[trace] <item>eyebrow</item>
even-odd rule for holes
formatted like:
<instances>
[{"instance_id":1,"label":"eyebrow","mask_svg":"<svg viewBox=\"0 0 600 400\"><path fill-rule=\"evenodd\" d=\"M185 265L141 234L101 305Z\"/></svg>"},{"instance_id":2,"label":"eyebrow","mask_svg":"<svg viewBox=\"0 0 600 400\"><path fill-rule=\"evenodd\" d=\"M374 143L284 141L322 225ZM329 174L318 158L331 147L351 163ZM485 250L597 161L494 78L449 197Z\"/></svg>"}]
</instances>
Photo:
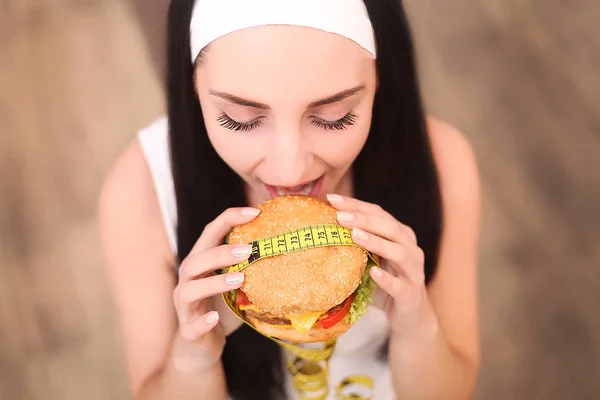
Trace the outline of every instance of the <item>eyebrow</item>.
<instances>
[{"instance_id":1,"label":"eyebrow","mask_svg":"<svg viewBox=\"0 0 600 400\"><path fill-rule=\"evenodd\" d=\"M313 102L308 105L307 109L315 108L326 105L335 103L341 101L358 93L365 89L365 85L358 85L358 86L348 89L322 99ZM220 98L237 105L255 108L262 110L271 110L268 105L236 96L228 93L213 90L209 90L209 94Z\"/></svg>"}]
</instances>

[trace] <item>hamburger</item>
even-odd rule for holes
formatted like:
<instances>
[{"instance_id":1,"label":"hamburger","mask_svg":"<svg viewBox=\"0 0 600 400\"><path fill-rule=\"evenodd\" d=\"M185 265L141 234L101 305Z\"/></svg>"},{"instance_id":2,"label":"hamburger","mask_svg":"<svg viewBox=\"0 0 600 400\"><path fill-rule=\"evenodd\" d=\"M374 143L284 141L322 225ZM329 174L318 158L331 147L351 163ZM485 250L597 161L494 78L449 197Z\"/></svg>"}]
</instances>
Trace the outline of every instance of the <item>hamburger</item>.
<instances>
[{"instance_id":1,"label":"hamburger","mask_svg":"<svg viewBox=\"0 0 600 400\"><path fill-rule=\"evenodd\" d=\"M245 276L244 284L232 294L236 306L245 320L260 332L268 336L299 343L317 342L335 338L349 329L365 312L375 285L368 272L369 257L363 247L340 245L314 248L259 259L242 270ZM253 221L236 227L229 233L227 241L231 244L244 244L306 226L324 224L337 224L336 209L324 201L313 197L298 195L288 195L274 198L259 205L261 212Z\"/></svg>"}]
</instances>

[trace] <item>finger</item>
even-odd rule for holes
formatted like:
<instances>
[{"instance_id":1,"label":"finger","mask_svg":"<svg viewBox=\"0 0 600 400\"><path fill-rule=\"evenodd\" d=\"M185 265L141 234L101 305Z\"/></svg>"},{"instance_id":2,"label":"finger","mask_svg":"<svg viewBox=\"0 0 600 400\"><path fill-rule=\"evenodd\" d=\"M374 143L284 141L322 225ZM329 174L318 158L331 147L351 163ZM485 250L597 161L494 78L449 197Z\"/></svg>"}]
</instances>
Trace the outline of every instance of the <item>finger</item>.
<instances>
[{"instance_id":1,"label":"finger","mask_svg":"<svg viewBox=\"0 0 600 400\"><path fill-rule=\"evenodd\" d=\"M327 194L326 196L331 205L336 208L342 211L351 211L361 212L367 214L371 214L378 215L382 217L393 217L386 211L380 206L376 204L370 203L346 196L342 196L337 194Z\"/></svg>"},{"instance_id":2,"label":"finger","mask_svg":"<svg viewBox=\"0 0 600 400\"><path fill-rule=\"evenodd\" d=\"M416 284L424 281L424 271L423 264L419 265L413 254L404 245L384 239L376 235L367 232L359 228L353 228L352 233L353 239L357 244L387 260L392 264L395 270L410 281Z\"/></svg>"},{"instance_id":3,"label":"finger","mask_svg":"<svg viewBox=\"0 0 600 400\"><path fill-rule=\"evenodd\" d=\"M244 280L244 274L240 272L236 272L222 275L216 275L196 280L193 280L179 286L178 289L178 300L184 304L191 304L199 300L223 293L240 287Z\"/></svg>"},{"instance_id":4,"label":"finger","mask_svg":"<svg viewBox=\"0 0 600 400\"><path fill-rule=\"evenodd\" d=\"M394 300L394 307L395 311L401 314L414 314L421 302L422 296L422 286L416 286L411 284L401 277L396 277L382 269L377 267L372 267L370 271L371 276L378 286Z\"/></svg>"},{"instance_id":5,"label":"finger","mask_svg":"<svg viewBox=\"0 0 600 400\"><path fill-rule=\"evenodd\" d=\"M390 218L397 222L411 240L412 242L417 243L417 238L415 233L412 228L396 220L395 217L385 210L379 205L362 201L356 199L335 194L328 194L327 197L331 205L342 211L355 212L361 212L365 214L369 214L378 216L382 218Z\"/></svg>"},{"instance_id":6,"label":"finger","mask_svg":"<svg viewBox=\"0 0 600 400\"><path fill-rule=\"evenodd\" d=\"M259 209L248 207L242 208L230 208L226 210L211 222L207 224L199 238L190 252L192 254L206 250L219 245L223 239L233 228L235 226L250 222L259 215L260 211Z\"/></svg>"},{"instance_id":7,"label":"finger","mask_svg":"<svg viewBox=\"0 0 600 400\"><path fill-rule=\"evenodd\" d=\"M183 339L190 341L195 341L210 331L218 324L219 318L219 314L215 310L210 312L206 313L191 321L180 326L180 334Z\"/></svg>"},{"instance_id":8,"label":"finger","mask_svg":"<svg viewBox=\"0 0 600 400\"><path fill-rule=\"evenodd\" d=\"M192 254L185 258L180 267L178 272L180 282L188 281L196 278L202 275L227 266L236 264L248 259L252 251L251 245L223 245L211 248L205 251Z\"/></svg>"},{"instance_id":9,"label":"finger","mask_svg":"<svg viewBox=\"0 0 600 400\"><path fill-rule=\"evenodd\" d=\"M415 262L410 264L419 269L422 269L424 265L424 253L418 246L414 232L408 227L402 224L395 219L371 214L364 214L359 212L337 211L337 217L340 224L348 228L358 228L361 230L399 244L405 247L412 257Z\"/></svg>"},{"instance_id":10,"label":"finger","mask_svg":"<svg viewBox=\"0 0 600 400\"><path fill-rule=\"evenodd\" d=\"M337 218L340 224L348 228L352 228L356 227L391 241L406 245L414 245L413 241L402 224L393 218L372 214L365 214L360 212L338 211Z\"/></svg>"},{"instance_id":11,"label":"finger","mask_svg":"<svg viewBox=\"0 0 600 400\"><path fill-rule=\"evenodd\" d=\"M239 288L242 284L244 280L244 273L237 272L223 275L216 275L200 279L187 282L178 286L174 292L174 303L177 310L180 324L188 323L192 319L196 318L198 313L202 313L204 310L198 309L198 301L232 290Z\"/></svg>"},{"instance_id":12,"label":"finger","mask_svg":"<svg viewBox=\"0 0 600 400\"><path fill-rule=\"evenodd\" d=\"M413 243L417 244L418 243L416 234L413 229L409 226L406 225L399 222L399 223L406 233L412 242Z\"/></svg>"},{"instance_id":13,"label":"finger","mask_svg":"<svg viewBox=\"0 0 600 400\"><path fill-rule=\"evenodd\" d=\"M370 274L376 284L393 298L396 300L400 300L407 293L410 288L410 284L402 277L396 277L381 268L375 266L370 269Z\"/></svg>"}]
</instances>

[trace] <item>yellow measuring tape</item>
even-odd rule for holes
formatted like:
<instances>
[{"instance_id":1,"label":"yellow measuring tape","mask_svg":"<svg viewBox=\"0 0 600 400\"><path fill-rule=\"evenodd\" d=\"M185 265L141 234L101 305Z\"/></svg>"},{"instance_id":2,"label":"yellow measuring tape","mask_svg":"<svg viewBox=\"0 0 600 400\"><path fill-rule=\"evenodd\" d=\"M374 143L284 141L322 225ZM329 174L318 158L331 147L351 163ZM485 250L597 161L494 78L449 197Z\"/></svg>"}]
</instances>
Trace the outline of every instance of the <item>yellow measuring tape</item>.
<instances>
[{"instance_id":1,"label":"yellow measuring tape","mask_svg":"<svg viewBox=\"0 0 600 400\"><path fill-rule=\"evenodd\" d=\"M288 351L288 359L287 366L292 378L292 384L301 400L325 400L329 394L328 383L328 361L335 349L336 339L332 339L322 343L322 348L307 348L297 343L290 343L264 334L256 329L252 324L245 320L234 299L235 291L223 293L223 299L231 311L245 323L259 333L277 343ZM241 271L253 263L261 259L319 247L345 245L358 247L364 250L369 257L366 269L379 264L376 257L353 241L350 230L337 224L307 226L269 237L259 239L252 242L252 252L249 258L243 262L224 268L223 273L237 272ZM370 400L374 387L373 381L370 377L361 375L354 375L346 378L336 386L336 399ZM368 389L371 395L360 395L355 392L346 393L353 385Z\"/></svg>"},{"instance_id":2,"label":"yellow measuring tape","mask_svg":"<svg viewBox=\"0 0 600 400\"><path fill-rule=\"evenodd\" d=\"M351 232L348 228L335 224L326 224L322 225L314 225L300 228L269 237L256 240L251 243L252 247L252 252L248 259L240 263L224 268L225 273L241 271L253 263L261 259L314 248L330 246L346 245L358 247L362 249L377 263L371 254L352 240Z\"/></svg>"}]
</instances>

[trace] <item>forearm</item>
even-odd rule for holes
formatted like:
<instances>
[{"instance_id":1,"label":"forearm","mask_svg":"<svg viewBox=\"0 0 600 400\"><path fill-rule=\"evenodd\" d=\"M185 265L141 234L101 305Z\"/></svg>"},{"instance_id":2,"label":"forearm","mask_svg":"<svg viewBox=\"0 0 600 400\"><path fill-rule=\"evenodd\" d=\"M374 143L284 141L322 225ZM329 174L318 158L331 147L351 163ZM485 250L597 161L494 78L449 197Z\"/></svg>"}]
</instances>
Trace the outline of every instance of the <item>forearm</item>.
<instances>
[{"instance_id":1,"label":"forearm","mask_svg":"<svg viewBox=\"0 0 600 400\"><path fill-rule=\"evenodd\" d=\"M426 399L461 400L470 398L474 389L477 373L477 367L473 361L458 353L451 347L439 325L431 306L427 303L417 317L418 321L411 322L412 328L406 334L396 333L391 335L389 358L393 381L397 397L404 399Z\"/></svg>"},{"instance_id":2,"label":"forearm","mask_svg":"<svg viewBox=\"0 0 600 400\"><path fill-rule=\"evenodd\" d=\"M209 366L201 366L195 365L187 358L185 346L181 341L176 340L166 365L150 378L142 388L135 400L159 400L176 399L187 400L204 399L210 394L210 399L221 400L228 400L228 395L222 362Z\"/></svg>"}]
</instances>

